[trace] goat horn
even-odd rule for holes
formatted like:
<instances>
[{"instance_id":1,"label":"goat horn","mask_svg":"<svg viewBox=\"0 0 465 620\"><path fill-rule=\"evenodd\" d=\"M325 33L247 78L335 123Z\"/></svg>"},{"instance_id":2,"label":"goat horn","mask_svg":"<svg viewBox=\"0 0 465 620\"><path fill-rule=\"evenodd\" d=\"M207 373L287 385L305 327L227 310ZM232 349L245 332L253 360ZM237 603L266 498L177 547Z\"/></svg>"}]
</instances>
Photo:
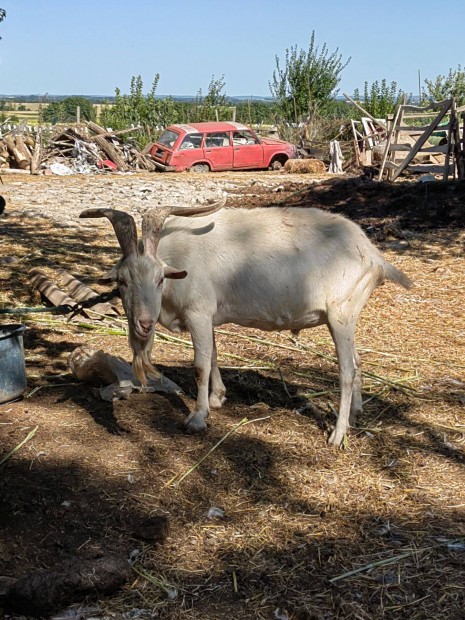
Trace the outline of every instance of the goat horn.
<instances>
[{"instance_id":1,"label":"goat horn","mask_svg":"<svg viewBox=\"0 0 465 620\"><path fill-rule=\"evenodd\" d=\"M137 252L137 231L134 218L126 212L118 210L97 208L83 210L78 217L83 218L96 218L107 217L112 224L123 254L124 258Z\"/></svg>"},{"instance_id":2,"label":"goat horn","mask_svg":"<svg viewBox=\"0 0 465 620\"><path fill-rule=\"evenodd\" d=\"M204 206L186 207L171 207L171 215L182 216L195 217L199 217L207 215L215 212L223 208L226 203L226 193L223 193L222 198L218 201L209 205Z\"/></svg>"},{"instance_id":3,"label":"goat horn","mask_svg":"<svg viewBox=\"0 0 465 620\"><path fill-rule=\"evenodd\" d=\"M226 194L224 193L222 199L210 205L190 207L165 206L150 210L144 216L142 222L142 235L145 251L153 256L155 256L164 223L167 217L171 215L190 217L199 217L211 214L223 208L226 202Z\"/></svg>"}]
</instances>

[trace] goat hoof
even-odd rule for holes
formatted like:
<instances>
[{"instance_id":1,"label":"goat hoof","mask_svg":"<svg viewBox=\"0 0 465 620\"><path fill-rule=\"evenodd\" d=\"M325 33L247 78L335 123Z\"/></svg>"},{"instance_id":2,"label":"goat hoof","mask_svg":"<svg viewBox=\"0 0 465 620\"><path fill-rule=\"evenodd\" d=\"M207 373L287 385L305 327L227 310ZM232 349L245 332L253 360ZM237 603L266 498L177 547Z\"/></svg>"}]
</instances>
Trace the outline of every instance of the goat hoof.
<instances>
[{"instance_id":1,"label":"goat hoof","mask_svg":"<svg viewBox=\"0 0 465 620\"><path fill-rule=\"evenodd\" d=\"M339 447L342 443L344 439L345 433L341 433L336 429L334 429L330 436L328 440L328 444L337 447Z\"/></svg>"},{"instance_id":2,"label":"goat hoof","mask_svg":"<svg viewBox=\"0 0 465 620\"><path fill-rule=\"evenodd\" d=\"M222 407L222 406L226 400L226 396L219 396L212 394L211 394L209 398L209 404L210 408L214 409L218 409Z\"/></svg>"},{"instance_id":3,"label":"goat hoof","mask_svg":"<svg viewBox=\"0 0 465 620\"><path fill-rule=\"evenodd\" d=\"M202 432L207 430L207 426L206 422L204 418L196 418L194 413L189 415L184 424L185 431L189 434L194 434Z\"/></svg>"}]
</instances>

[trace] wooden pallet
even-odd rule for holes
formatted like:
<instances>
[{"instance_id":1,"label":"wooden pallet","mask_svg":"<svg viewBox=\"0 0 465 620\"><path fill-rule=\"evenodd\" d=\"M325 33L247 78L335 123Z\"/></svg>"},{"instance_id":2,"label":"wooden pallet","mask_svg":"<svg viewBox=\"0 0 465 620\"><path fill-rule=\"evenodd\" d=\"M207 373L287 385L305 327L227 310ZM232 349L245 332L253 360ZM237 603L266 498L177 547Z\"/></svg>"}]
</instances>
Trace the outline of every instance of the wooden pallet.
<instances>
[{"instance_id":1,"label":"wooden pallet","mask_svg":"<svg viewBox=\"0 0 465 620\"><path fill-rule=\"evenodd\" d=\"M389 129L385 148L377 180L382 180L385 173L388 180L394 181L406 170L413 172L422 172L434 174L441 174L446 182L450 177L464 179L463 142L460 137L459 126L459 114L464 108L457 109L454 98L431 104L425 107L414 106L403 103L399 106ZM428 164L413 163L414 158L420 153L443 156L444 163L433 162ZM439 131L446 132L446 137L443 144L437 145L431 145L428 141L434 133ZM436 114L432 122L425 126L417 126L408 124L408 120L424 118ZM405 135L414 139L413 144L407 144ZM398 161L398 153L405 153L405 157ZM448 123L439 126L447 117Z\"/></svg>"}]
</instances>

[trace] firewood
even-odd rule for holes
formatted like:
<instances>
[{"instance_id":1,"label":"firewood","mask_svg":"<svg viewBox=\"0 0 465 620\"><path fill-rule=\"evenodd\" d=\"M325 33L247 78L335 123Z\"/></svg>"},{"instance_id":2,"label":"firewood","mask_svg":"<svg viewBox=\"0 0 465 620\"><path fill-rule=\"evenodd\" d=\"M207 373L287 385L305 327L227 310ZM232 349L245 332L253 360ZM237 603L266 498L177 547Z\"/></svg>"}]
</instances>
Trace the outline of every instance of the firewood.
<instances>
[{"instance_id":1,"label":"firewood","mask_svg":"<svg viewBox=\"0 0 465 620\"><path fill-rule=\"evenodd\" d=\"M30 160L24 153L16 144L14 139L10 133L9 135L5 136L3 140L7 147L9 151L13 156L17 164L20 169L24 170L30 167Z\"/></svg>"},{"instance_id":2,"label":"firewood","mask_svg":"<svg viewBox=\"0 0 465 620\"><path fill-rule=\"evenodd\" d=\"M39 169L41 161L42 153L42 144L41 133L39 132L37 136L31 162L31 174L35 175L39 174Z\"/></svg>"}]
</instances>

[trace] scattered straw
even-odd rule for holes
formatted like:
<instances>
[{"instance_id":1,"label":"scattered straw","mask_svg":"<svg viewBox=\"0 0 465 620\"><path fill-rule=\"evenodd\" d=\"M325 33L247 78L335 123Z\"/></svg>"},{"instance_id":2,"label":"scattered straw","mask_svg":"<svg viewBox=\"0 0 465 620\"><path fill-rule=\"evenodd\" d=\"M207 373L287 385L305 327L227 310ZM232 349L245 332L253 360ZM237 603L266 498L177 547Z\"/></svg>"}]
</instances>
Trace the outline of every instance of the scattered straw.
<instances>
[{"instance_id":1,"label":"scattered straw","mask_svg":"<svg viewBox=\"0 0 465 620\"><path fill-rule=\"evenodd\" d=\"M24 440L23 440L0 460L0 467L14 454L30 440L35 434L38 428L38 426L36 426L33 430L28 433Z\"/></svg>"},{"instance_id":2,"label":"scattered straw","mask_svg":"<svg viewBox=\"0 0 465 620\"><path fill-rule=\"evenodd\" d=\"M166 484L165 482L164 488L173 485L178 486L182 480L183 480L194 471L196 470L198 466L220 446L231 434L235 432L240 428L247 425L270 418L272 416L264 416L266 417L257 418L250 420L247 418L245 418L226 433L204 456L191 467L182 474L181 475L177 474L170 479Z\"/></svg>"}]
</instances>

